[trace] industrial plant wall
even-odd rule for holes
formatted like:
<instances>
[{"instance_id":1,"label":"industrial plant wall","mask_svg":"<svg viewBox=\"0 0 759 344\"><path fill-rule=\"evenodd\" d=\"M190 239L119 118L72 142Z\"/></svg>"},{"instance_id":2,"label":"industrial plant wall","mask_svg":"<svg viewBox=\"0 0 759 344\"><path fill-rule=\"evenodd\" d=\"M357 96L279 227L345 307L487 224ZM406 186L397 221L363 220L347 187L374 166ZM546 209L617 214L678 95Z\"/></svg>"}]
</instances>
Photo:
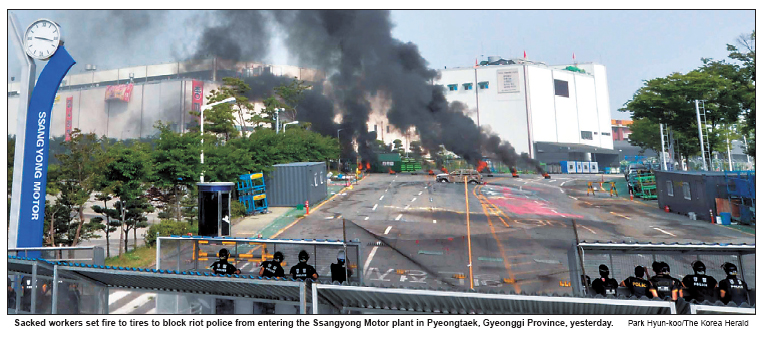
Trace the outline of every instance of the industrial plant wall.
<instances>
[{"instance_id":1,"label":"industrial plant wall","mask_svg":"<svg viewBox=\"0 0 759 344\"><path fill-rule=\"evenodd\" d=\"M65 134L66 124L66 101L71 97L71 128L78 128L85 133L92 133L118 139L130 139L150 136L158 133L154 126L158 120L171 124L174 131L182 131L198 122L196 117L190 115L192 96L192 79L178 79L144 83L113 85L74 90L59 91L52 110L51 136L57 137ZM18 96L10 96L8 100L8 134L15 135L16 131L19 100ZM216 85L210 82L204 82L203 99L211 89L216 89Z\"/></svg>"},{"instance_id":2,"label":"industrial plant wall","mask_svg":"<svg viewBox=\"0 0 759 344\"><path fill-rule=\"evenodd\" d=\"M323 162L300 162L297 163L274 165L274 170L266 175L266 193L269 206L280 206L293 207L308 201L310 206L314 206L327 197L327 187L328 183L326 175L326 164Z\"/></svg>"}]
</instances>

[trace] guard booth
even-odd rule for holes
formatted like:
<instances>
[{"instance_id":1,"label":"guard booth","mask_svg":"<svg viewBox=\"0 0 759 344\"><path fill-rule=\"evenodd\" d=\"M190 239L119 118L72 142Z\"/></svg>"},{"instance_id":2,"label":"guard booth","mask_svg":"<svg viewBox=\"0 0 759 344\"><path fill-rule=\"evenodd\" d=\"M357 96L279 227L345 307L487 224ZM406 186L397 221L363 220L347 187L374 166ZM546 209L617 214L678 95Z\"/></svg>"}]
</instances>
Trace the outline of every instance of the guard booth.
<instances>
[{"instance_id":1,"label":"guard booth","mask_svg":"<svg viewBox=\"0 0 759 344\"><path fill-rule=\"evenodd\" d=\"M199 217L198 232L199 236L215 237L230 236L231 230L231 216L230 212L231 206L231 192L236 183L230 182L211 182L207 183L197 183L199 193L198 194Z\"/></svg>"}]
</instances>

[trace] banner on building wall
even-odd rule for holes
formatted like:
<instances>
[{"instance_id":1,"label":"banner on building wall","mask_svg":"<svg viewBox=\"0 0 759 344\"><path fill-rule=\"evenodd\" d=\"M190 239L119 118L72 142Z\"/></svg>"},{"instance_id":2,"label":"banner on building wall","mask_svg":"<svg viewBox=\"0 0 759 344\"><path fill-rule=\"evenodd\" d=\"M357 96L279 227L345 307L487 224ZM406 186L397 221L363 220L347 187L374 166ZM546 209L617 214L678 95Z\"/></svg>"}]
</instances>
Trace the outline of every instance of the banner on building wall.
<instances>
[{"instance_id":1,"label":"banner on building wall","mask_svg":"<svg viewBox=\"0 0 759 344\"><path fill-rule=\"evenodd\" d=\"M192 111L199 112L201 107L203 103L203 81L192 80Z\"/></svg>"},{"instance_id":2,"label":"banner on building wall","mask_svg":"<svg viewBox=\"0 0 759 344\"><path fill-rule=\"evenodd\" d=\"M133 89L133 84L129 83L131 84L117 85L107 86L105 93L105 100L120 100L125 102L129 102L130 100Z\"/></svg>"},{"instance_id":3,"label":"banner on building wall","mask_svg":"<svg viewBox=\"0 0 759 344\"><path fill-rule=\"evenodd\" d=\"M520 92L519 87L519 69L505 69L503 70L498 70L497 75L498 89L498 93L509 93Z\"/></svg>"},{"instance_id":4,"label":"banner on building wall","mask_svg":"<svg viewBox=\"0 0 759 344\"><path fill-rule=\"evenodd\" d=\"M65 133L65 141L70 141L71 137L70 136L72 129L73 97L68 97L66 100L66 110Z\"/></svg>"}]
</instances>

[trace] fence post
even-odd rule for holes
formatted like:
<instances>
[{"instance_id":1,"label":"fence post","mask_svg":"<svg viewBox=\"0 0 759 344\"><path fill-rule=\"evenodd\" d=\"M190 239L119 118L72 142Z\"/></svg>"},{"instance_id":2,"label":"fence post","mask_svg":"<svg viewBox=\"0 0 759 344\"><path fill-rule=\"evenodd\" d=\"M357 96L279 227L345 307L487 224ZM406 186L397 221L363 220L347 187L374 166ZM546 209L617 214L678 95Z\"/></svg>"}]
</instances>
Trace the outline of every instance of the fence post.
<instances>
[{"instance_id":1,"label":"fence post","mask_svg":"<svg viewBox=\"0 0 759 344\"><path fill-rule=\"evenodd\" d=\"M299 295L300 313L301 314L307 314L306 311L307 300L306 299L306 284L307 283L303 282L300 285ZM313 289L313 284L312 287Z\"/></svg>"},{"instance_id":2,"label":"fence post","mask_svg":"<svg viewBox=\"0 0 759 344\"><path fill-rule=\"evenodd\" d=\"M312 314L318 314L318 289L317 284L312 284Z\"/></svg>"},{"instance_id":3,"label":"fence post","mask_svg":"<svg viewBox=\"0 0 759 344\"><path fill-rule=\"evenodd\" d=\"M57 310L58 288L58 266L57 264L53 266L52 297L51 314L57 314ZM68 300L71 301L73 300Z\"/></svg>"},{"instance_id":4,"label":"fence post","mask_svg":"<svg viewBox=\"0 0 759 344\"><path fill-rule=\"evenodd\" d=\"M92 264L97 265L104 265L105 256L104 252L104 248L100 247L96 247L93 249L93 253Z\"/></svg>"}]
</instances>

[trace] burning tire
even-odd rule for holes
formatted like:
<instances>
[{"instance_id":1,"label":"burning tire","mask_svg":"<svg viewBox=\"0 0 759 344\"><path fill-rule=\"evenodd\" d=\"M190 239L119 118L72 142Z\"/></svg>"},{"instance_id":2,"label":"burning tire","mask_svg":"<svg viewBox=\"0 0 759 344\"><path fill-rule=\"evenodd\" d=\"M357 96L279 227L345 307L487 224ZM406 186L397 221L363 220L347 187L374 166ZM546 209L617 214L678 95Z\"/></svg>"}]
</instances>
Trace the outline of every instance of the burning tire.
<instances>
[{"instance_id":1,"label":"burning tire","mask_svg":"<svg viewBox=\"0 0 759 344\"><path fill-rule=\"evenodd\" d=\"M480 184L475 180L469 180L468 182L471 184Z\"/></svg>"},{"instance_id":2,"label":"burning tire","mask_svg":"<svg viewBox=\"0 0 759 344\"><path fill-rule=\"evenodd\" d=\"M450 182L446 179L441 179L437 181L443 183L447 183Z\"/></svg>"}]
</instances>

